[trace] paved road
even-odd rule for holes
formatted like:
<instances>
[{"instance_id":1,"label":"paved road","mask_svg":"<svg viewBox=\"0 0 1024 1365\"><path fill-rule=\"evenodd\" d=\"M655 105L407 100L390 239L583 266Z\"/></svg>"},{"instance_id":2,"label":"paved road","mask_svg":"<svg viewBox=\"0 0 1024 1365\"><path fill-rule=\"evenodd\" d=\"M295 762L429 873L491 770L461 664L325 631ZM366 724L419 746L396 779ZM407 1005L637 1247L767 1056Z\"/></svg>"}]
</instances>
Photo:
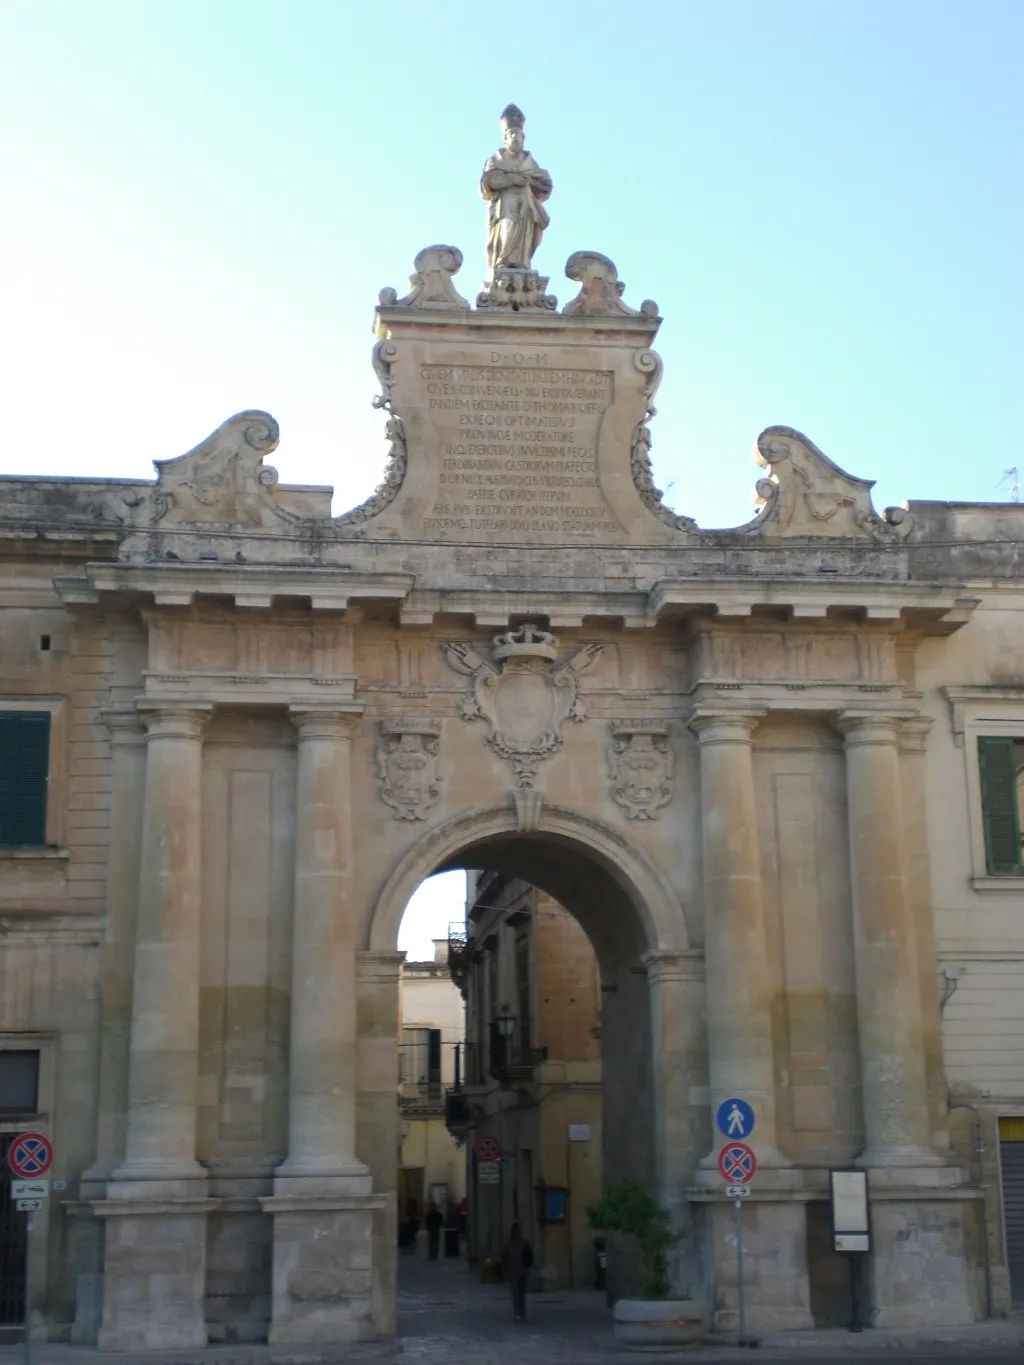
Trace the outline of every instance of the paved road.
<instances>
[{"instance_id":1,"label":"paved road","mask_svg":"<svg viewBox=\"0 0 1024 1365\"><path fill-rule=\"evenodd\" d=\"M623 1365L632 1360L691 1362L751 1360L792 1361L801 1365L861 1362L942 1360L947 1365L967 1365L982 1360L988 1365L1022 1365L1020 1350L980 1349L979 1345L874 1351L869 1331L854 1337L847 1333L826 1334L831 1340L793 1350L767 1349L750 1350L717 1343L680 1356L649 1353L630 1357L612 1341L610 1316L601 1292L530 1296L526 1323L512 1321L510 1294L506 1287L480 1285L460 1260L429 1262L419 1257L401 1256L399 1263L398 1329L404 1359L415 1365Z\"/></svg>"}]
</instances>

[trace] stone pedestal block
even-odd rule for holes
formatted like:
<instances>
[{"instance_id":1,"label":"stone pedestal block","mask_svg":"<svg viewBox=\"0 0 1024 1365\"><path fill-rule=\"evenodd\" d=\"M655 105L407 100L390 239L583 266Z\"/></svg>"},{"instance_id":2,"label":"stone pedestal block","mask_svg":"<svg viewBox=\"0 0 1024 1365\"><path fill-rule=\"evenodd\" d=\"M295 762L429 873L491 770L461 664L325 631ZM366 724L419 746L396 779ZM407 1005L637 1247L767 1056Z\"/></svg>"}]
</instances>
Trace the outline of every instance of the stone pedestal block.
<instances>
[{"instance_id":1,"label":"stone pedestal block","mask_svg":"<svg viewBox=\"0 0 1024 1365\"><path fill-rule=\"evenodd\" d=\"M206 1217L213 1201L191 1200L146 1203L123 1200L108 1200L97 1204L94 1211L106 1222L103 1311L98 1336L99 1349L114 1351L193 1349L207 1345L205 1314L206 1248Z\"/></svg>"},{"instance_id":2,"label":"stone pedestal block","mask_svg":"<svg viewBox=\"0 0 1024 1365\"><path fill-rule=\"evenodd\" d=\"M942 1189L943 1179L958 1180L958 1171L926 1168L920 1171L870 1172L872 1247L870 1262L871 1322L875 1328L949 1327L973 1323L982 1316L982 1305L978 1302L976 1279L968 1256L969 1228L976 1193L958 1185ZM907 1175L922 1177L914 1184L907 1182Z\"/></svg>"},{"instance_id":3,"label":"stone pedestal block","mask_svg":"<svg viewBox=\"0 0 1024 1365\"><path fill-rule=\"evenodd\" d=\"M746 1330L756 1334L813 1327L807 1259L806 1204L781 1190L777 1193L754 1194L744 1200L741 1213L744 1256L744 1289ZM734 1206L721 1195L708 1200L706 1224L712 1261L711 1282L714 1286L713 1325L715 1331L738 1331L739 1324L737 1257Z\"/></svg>"},{"instance_id":4,"label":"stone pedestal block","mask_svg":"<svg viewBox=\"0 0 1024 1365\"><path fill-rule=\"evenodd\" d=\"M338 1195L278 1196L260 1201L274 1219L272 1315L268 1341L272 1346L342 1343L372 1339L386 1334L387 1324L377 1321L373 1291L374 1217L389 1202L386 1196L339 1197Z\"/></svg>"}]
</instances>

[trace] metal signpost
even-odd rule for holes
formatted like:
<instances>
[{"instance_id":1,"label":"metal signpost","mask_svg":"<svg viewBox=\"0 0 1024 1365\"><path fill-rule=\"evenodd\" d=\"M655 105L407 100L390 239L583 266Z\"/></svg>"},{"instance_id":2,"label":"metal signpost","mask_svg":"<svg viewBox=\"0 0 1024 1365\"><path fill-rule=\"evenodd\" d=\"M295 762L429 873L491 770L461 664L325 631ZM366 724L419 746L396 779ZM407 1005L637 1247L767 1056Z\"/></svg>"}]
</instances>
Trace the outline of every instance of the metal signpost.
<instances>
[{"instance_id":1,"label":"metal signpost","mask_svg":"<svg viewBox=\"0 0 1024 1365\"><path fill-rule=\"evenodd\" d=\"M751 1134L755 1126L755 1115L752 1107L741 1098L729 1098L718 1107L716 1118L719 1129L728 1140L719 1152L718 1163L719 1171L726 1183L726 1195L733 1201L737 1258L738 1311L739 1317L739 1345L753 1346L758 1343L746 1335L742 1223L742 1202L750 1193L749 1185L757 1171L757 1158L755 1152L743 1139Z\"/></svg>"},{"instance_id":2,"label":"metal signpost","mask_svg":"<svg viewBox=\"0 0 1024 1365\"><path fill-rule=\"evenodd\" d=\"M847 1256L849 1269L851 1312L849 1331L858 1333L863 1330L860 1314L858 1286L861 1258L870 1253L870 1224L867 1171L847 1169L830 1171L830 1184L833 1244L834 1251Z\"/></svg>"},{"instance_id":3,"label":"metal signpost","mask_svg":"<svg viewBox=\"0 0 1024 1365\"><path fill-rule=\"evenodd\" d=\"M31 1365L29 1290L30 1243L32 1226L31 1214L42 1210L49 1193L49 1179L44 1178L51 1167L53 1156L52 1143L43 1133L29 1132L16 1137L8 1150L7 1159L12 1174L11 1195L18 1210L26 1213L26 1231L24 1285L24 1315L23 1348L26 1365Z\"/></svg>"}]
</instances>

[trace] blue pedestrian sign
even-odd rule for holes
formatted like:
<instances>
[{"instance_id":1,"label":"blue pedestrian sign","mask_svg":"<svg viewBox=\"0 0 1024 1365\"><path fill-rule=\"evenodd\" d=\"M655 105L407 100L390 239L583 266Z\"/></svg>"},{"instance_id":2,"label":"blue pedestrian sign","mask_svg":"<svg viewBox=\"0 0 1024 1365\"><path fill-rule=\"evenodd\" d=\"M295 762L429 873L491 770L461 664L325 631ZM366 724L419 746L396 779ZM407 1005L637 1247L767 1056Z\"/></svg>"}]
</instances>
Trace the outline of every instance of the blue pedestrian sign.
<instances>
[{"instance_id":1,"label":"blue pedestrian sign","mask_svg":"<svg viewBox=\"0 0 1024 1365\"><path fill-rule=\"evenodd\" d=\"M717 1111L717 1126L726 1139L743 1140L749 1137L755 1126L755 1114L750 1104L740 1098L728 1098L720 1104Z\"/></svg>"}]
</instances>

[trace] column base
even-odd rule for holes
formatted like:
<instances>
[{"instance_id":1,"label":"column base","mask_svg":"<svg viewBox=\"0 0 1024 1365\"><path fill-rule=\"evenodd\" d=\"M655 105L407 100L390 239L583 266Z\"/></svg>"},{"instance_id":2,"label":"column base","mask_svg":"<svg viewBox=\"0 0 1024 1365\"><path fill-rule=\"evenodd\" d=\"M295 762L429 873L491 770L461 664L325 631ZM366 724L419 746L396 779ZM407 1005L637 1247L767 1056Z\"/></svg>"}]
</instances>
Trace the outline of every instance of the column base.
<instances>
[{"instance_id":1,"label":"column base","mask_svg":"<svg viewBox=\"0 0 1024 1365\"><path fill-rule=\"evenodd\" d=\"M924 1182L901 1188L887 1181L876 1182L874 1170L869 1178L871 1199L872 1253L869 1262L872 1325L877 1328L906 1328L962 1326L981 1320L984 1310L978 1292L976 1267L971 1263L972 1225L980 1192L963 1188L942 1188L934 1179L940 1173L930 1169L916 1173L933 1177L931 1189ZM893 1173L896 1180L905 1172Z\"/></svg>"},{"instance_id":2,"label":"column base","mask_svg":"<svg viewBox=\"0 0 1024 1365\"><path fill-rule=\"evenodd\" d=\"M287 1160L276 1168L274 1175L274 1196L283 1198L356 1197L370 1196L372 1192L372 1178L367 1167L359 1161L319 1166Z\"/></svg>"},{"instance_id":3,"label":"column base","mask_svg":"<svg viewBox=\"0 0 1024 1365\"><path fill-rule=\"evenodd\" d=\"M744 1200L741 1211L744 1262L743 1280L746 1332L753 1335L813 1328L807 1258L806 1206L801 1199L763 1195L759 1192ZM739 1330L739 1306L735 1211L732 1201L725 1198L704 1195L714 1294L711 1316L714 1332L733 1332Z\"/></svg>"},{"instance_id":4,"label":"column base","mask_svg":"<svg viewBox=\"0 0 1024 1365\"><path fill-rule=\"evenodd\" d=\"M105 1236L102 1314L96 1343L102 1351L193 1349L207 1345L205 1313L206 1261L206 1216L216 1201L201 1199L144 1200L136 1198L98 1201L92 1208L97 1216L105 1220Z\"/></svg>"},{"instance_id":5,"label":"column base","mask_svg":"<svg viewBox=\"0 0 1024 1365\"><path fill-rule=\"evenodd\" d=\"M885 1148L868 1148L855 1159L854 1166L863 1169L886 1168L894 1167L903 1168L936 1168L945 1167L946 1161L942 1156L929 1148L913 1146L901 1146Z\"/></svg>"},{"instance_id":6,"label":"column base","mask_svg":"<svg viewBox=\"0 0 1024 1365\"><path fill-rule=\"evenodd\" d=\"M374 1287L373 1228L375 1215L388 1206L389 1196L327 1194L283 1195L275 1179L275 1196L260 1200L262 1208L273 1216L272 1318L267 1341L272 1346L339 1344L372 1339L382 1336L384 1324L379 1321ZM287 1176L284 1183L294 1184Z\"/></svg>"}]
</instances>

